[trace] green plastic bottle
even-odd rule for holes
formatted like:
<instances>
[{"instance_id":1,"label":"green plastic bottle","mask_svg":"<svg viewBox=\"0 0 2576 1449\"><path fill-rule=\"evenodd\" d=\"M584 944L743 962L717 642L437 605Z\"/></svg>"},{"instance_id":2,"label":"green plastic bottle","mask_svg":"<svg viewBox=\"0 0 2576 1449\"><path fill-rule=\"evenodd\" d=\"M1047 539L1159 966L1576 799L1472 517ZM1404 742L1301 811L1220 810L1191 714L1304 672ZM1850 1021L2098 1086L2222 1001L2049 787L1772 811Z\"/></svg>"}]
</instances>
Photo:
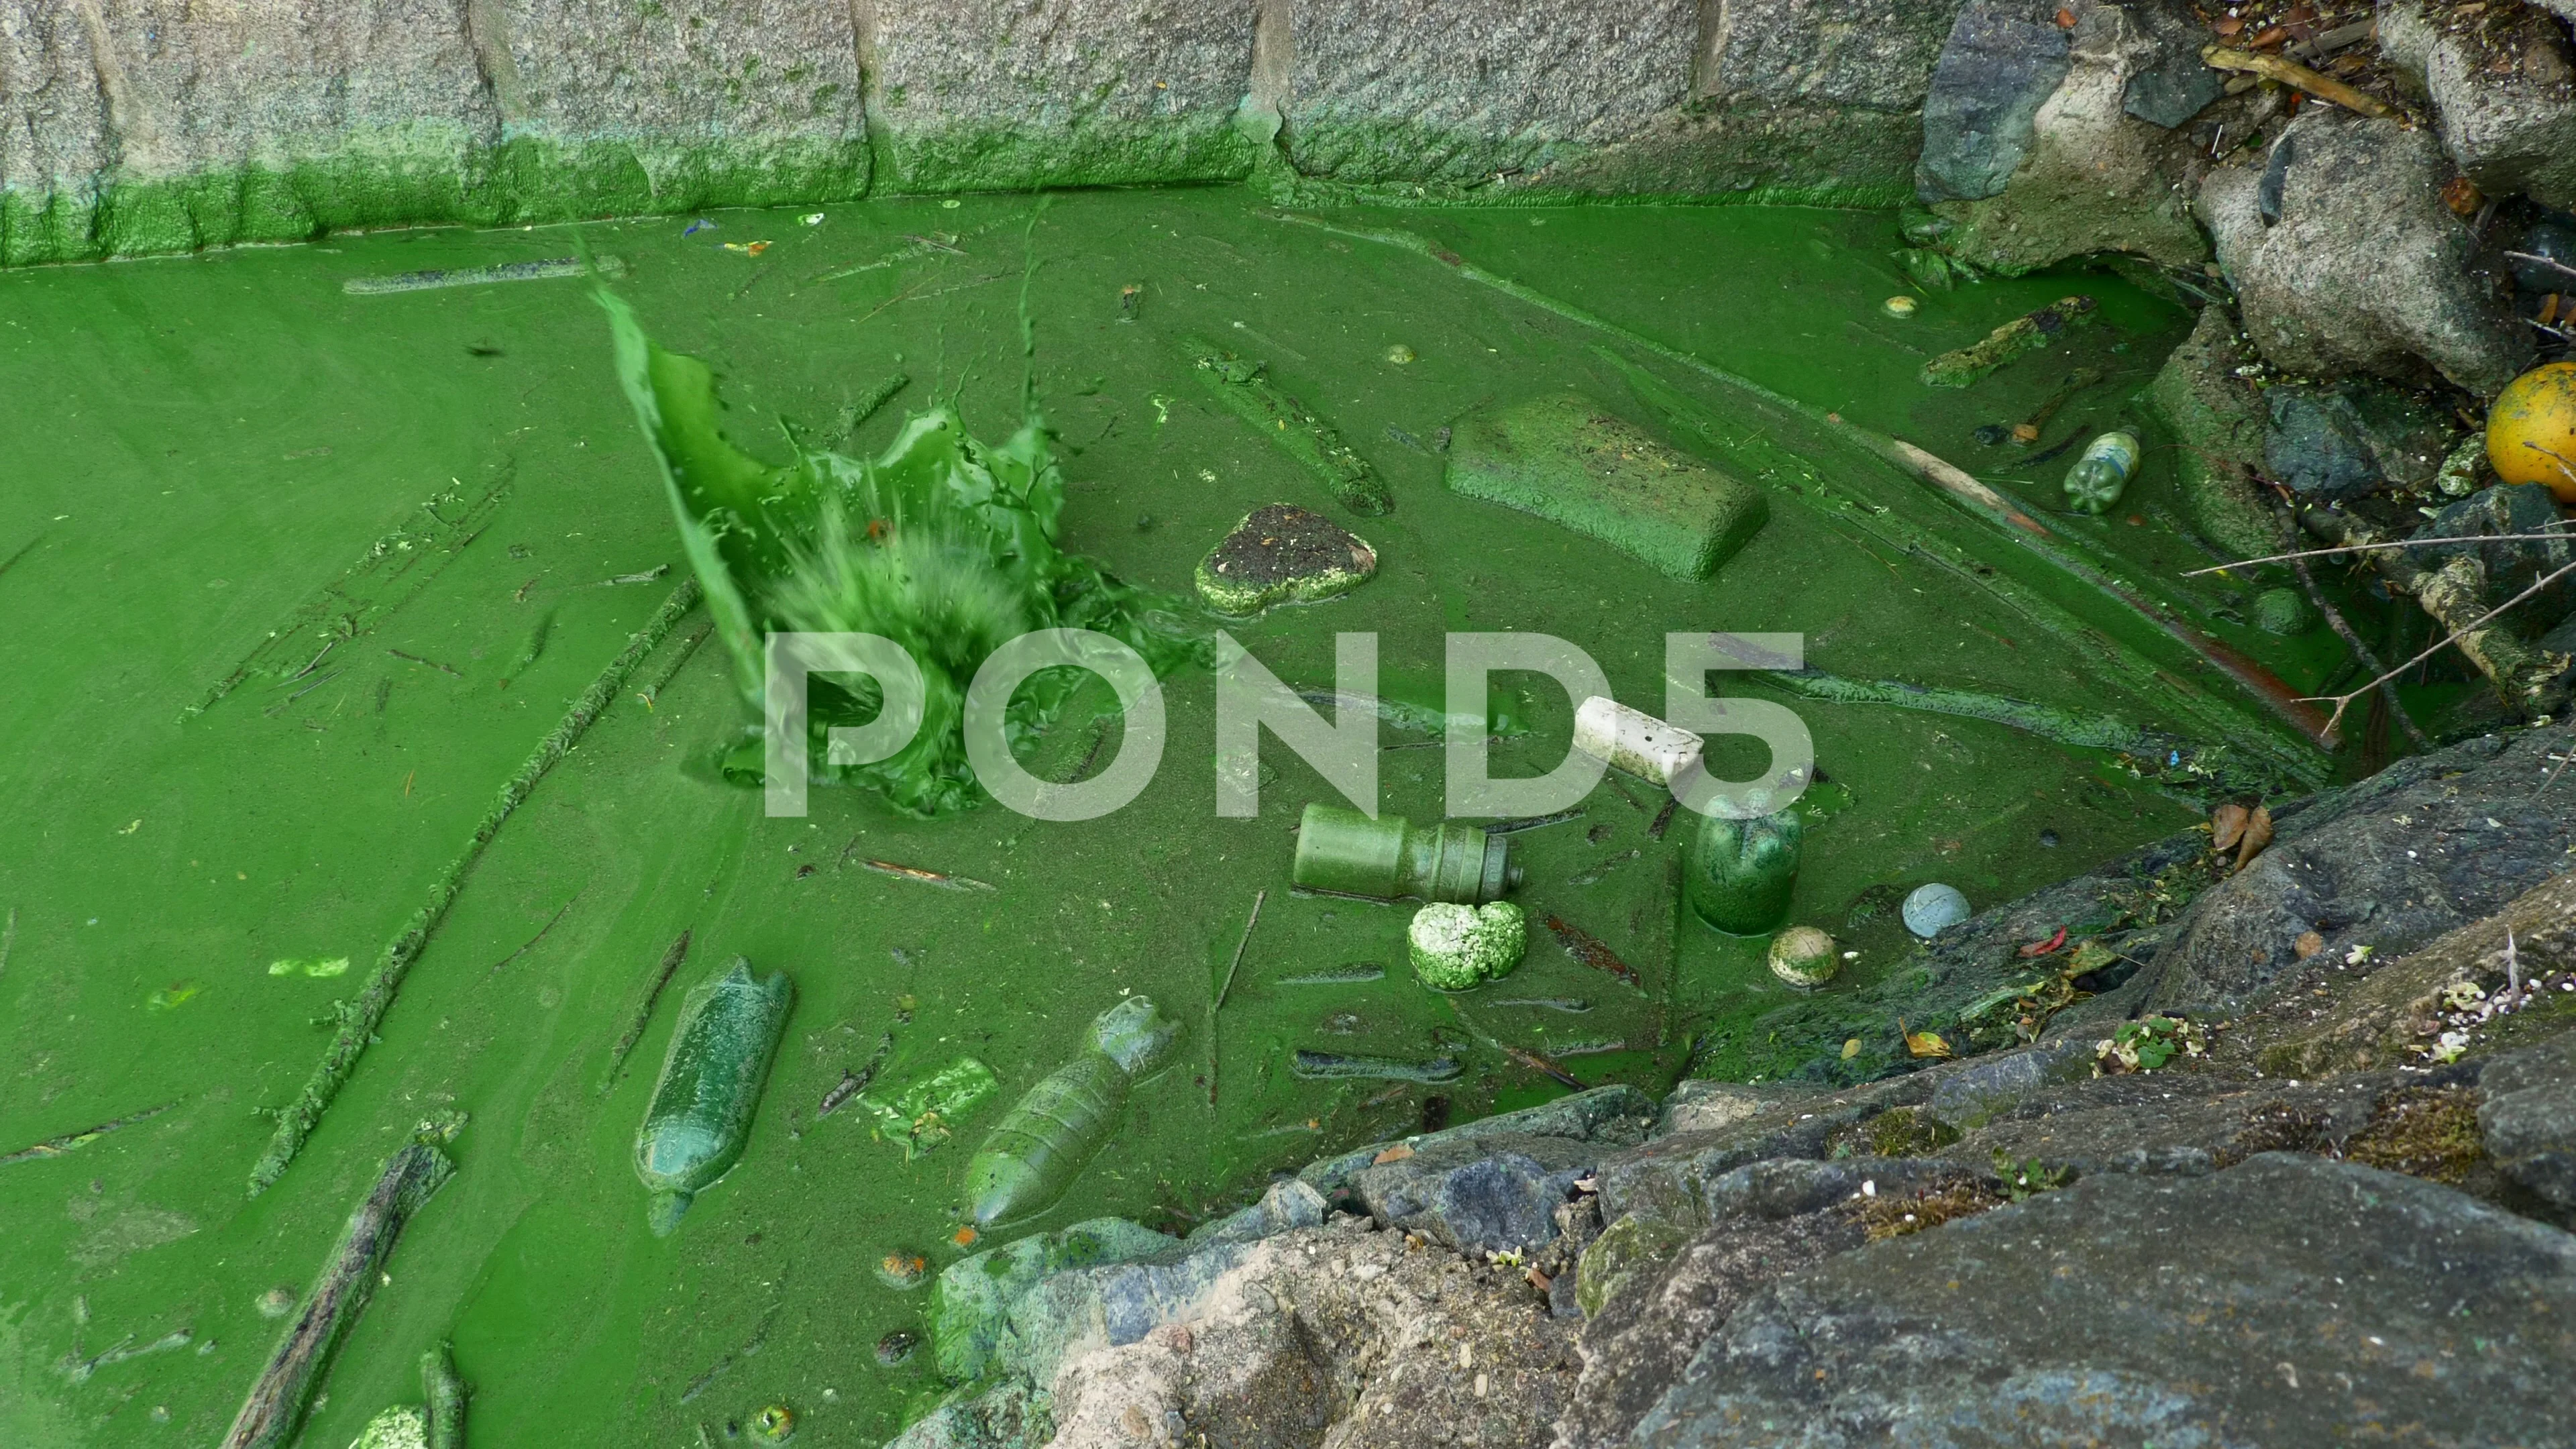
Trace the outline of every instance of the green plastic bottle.
<instances>
[{"instance_id":1,"label":"green plastic bottle","mask_svg":"<svg viewBox=\"0 0 2576 1449\"><path fill-rule=\"evenodd\" d=\"M649 1223L657 1237L669 1234L696 1194L715 1182L739 1159L793 994L784 972L756 980L746 958L737 957L724 975L696 986L685 997L664 1068L634 1146L634 1168L652 1196Z\"/></svg>"},{"instance_id":2,"label":"green plastic bottle","mask_svg":"<svg viewBox=\"0 0 2576 1449\"><path fill-rule=\"evenodd\" d=\"M1511 862L1508 838L1475 826L1447 823L1418 827L1395 815L1372 817L1344 807L1310 804L1302 816L1291 880L1299 887L1381 899L1408 898L1475 905L1496 900L1520 883L1520 870Z\"/></svg>"},{"instance_id":3,"label":"green plastic bottle","mask_svg":"<svg viewBox=\"0 0 2576 1449\"><path fill-rule=\"evenodd\" d=\"M2137 470L2142 447L2136 436L2124 430L2099 435L2088 445L2065 477L2063 488L2069 510L2098 516L2114 508Z\"/></svg>"},{"instance_id":4,"label":"green plastic bottle","mask_svg":"<svg viewBox=\"0 0 2576 1449\"><path fill-rule=\"evenodd\" d=\"M1116 1132L1132 1082L1157 1071L1171 1059L1182 1029L1143 996L1130 996L1100 1015L1091 1026L1085 1052L1032 1087L1000 1122L969 1161L965 1186L974 1223L987 1228L1039 1212L1059 1198Z\"/></svg>"},{"instance_id":5,"label":"green plastic bottle","mask_svg":"<svg viewBox=\"0 0 2576 1449\"><path fill-rule=\"evenodd\" d=\"M1734 819L1713 815L1703 817L1685 859L1684 896L1701 919L1719 931L1746 936L1769 934L1787 919L1800 856L1803 824L1794 810L1748 819Z\"/></svg>"}]
</instances>

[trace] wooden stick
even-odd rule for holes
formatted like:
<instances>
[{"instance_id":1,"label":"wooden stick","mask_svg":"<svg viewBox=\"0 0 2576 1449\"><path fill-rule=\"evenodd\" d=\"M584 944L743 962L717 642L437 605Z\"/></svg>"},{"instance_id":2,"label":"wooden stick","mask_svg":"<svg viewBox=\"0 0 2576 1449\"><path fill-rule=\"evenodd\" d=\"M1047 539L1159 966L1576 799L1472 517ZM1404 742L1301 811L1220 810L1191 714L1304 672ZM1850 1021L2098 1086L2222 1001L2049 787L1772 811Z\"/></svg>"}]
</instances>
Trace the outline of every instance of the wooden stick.
<instances>
[{"instance_id":1,"label":"wooden stick","mask_svg":"<svg viewBox=\"0 0 2576 1449\"><path fill-rule=\"evenodd\" d=\"M2463 642L2464 652L2471 636L2483 632L2482 627L2570 573L2576 573L2576 561L2543 576L2519 594L2465 624L2457 626L2443 638L2392 670L2387 671L2358 689L2342 695L2315 697L2315 702L2335 703L2334 717L2337 721L2351 702L2388 680L2392 680L2454 642Z\"/></svg>"},{"instance_id":2,"label":"wooden stick","mask_svg":"<svg viewBox=\"0 0 2576 1449\"><path fill-rule=\"evenodd\" d=\"M2202 49L2202 58L2211 68L2248 73L2289 85L2312 96L2369 118L2395 118L2398 113L2386 103L2298 63L2270 55L2231 49L2213 44Z\"/></svg>"},{"instance_id":3,"label":"wooden stick","mask_svg":"<svg viewBox=\"0 0 2576 1449\"><path fill-rule=\"evenodd\" d=\"M365 1306L403 1225L453 1173L453 1163L433 1145L416 1140L389 1159L378 1181L351 1216L322 1277L276 1347L222 1444L222 1449L273 1449L292 1440L310 1399L311 1392L338 1345Z\"/></svg>"}]
</instances>

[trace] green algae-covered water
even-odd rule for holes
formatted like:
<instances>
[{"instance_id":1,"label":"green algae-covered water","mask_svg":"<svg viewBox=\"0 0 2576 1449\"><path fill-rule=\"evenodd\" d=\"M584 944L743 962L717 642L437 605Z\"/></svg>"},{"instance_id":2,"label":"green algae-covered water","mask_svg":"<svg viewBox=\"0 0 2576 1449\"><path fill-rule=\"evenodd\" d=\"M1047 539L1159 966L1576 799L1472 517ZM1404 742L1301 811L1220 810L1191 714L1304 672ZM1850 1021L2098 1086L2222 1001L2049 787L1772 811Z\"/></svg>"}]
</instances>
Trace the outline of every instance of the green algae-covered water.
<instances>
[{"instance_id":1,"label":"green algae-covered water","mask_svg":"<svg viewBox=\"0 0 2576 1449\"><path fill-rule=\"evenodd\" d=\"M379 955L460 859L498 793L690 572L586 282L548 278L351 295L348 280L542 261L576 250L561 230L399 233L142 263L0 272L0 408L13 485L0 498L0 819L1 1154L160 1108L108 1135L0 1165L0 1442L31 1447L215 1442L278 1338L261 1294L305 1289L384 1161L426 1119L461 1111L454 1178L411 1224L324 1383L303 1443L344 1445L379 1408L418 1398L421 1351L452 1338L478 1446L721 1442L764 1404L789 1404L806 1444L876 1444L938 1390L927 1353L880 1368L870 1346L925 1309L876 1275L889 1251L954 1262L972 1145L1124 995L1147 994L1187 1028L1174 1065L1136 1083L1114 1142L1026 1232L1111 1213L1182 1231L1323 1152L1564 1091L1499 1046L1659 1090L1690 1063L1749 1076L1802 1069L1755 1026L1788 999L1752 942L1716 936L1675 908L1684 821L1655 836L1656 797L1615 776L1569 821L1515 835L1533 944L1517 974L1456 1003L1420 990L1403 962L1406 909L1288 891L1297 813L1331 787L1273 743L1254 820L1215 817L1210 677L1174 674L1163 769L1133 806L1081 824L1038 823L995 807L918 820L857 789L817 789L808 818L771 818L715 765L747 718L703 609L681 617L481 852L303 1152L257 1197L244 1184ZM1282 222L1233 191L1199 191L1006 199L873 203L582 228L656 341L713 365L734 441L777 461L785 436L867 455L935 394L996 440L1020 420L1025 286L1037 402L1060 433L1068 491L1060 542L1136 584L1185 596L1198 557L1251 508L1289 501L1339 519L1377 548L1378 576L1346 598L1227 627L1283 680L1325 685L1338 631L1377 631L1383 670L1436 679L1448 630L1543 630L1586 647L1627 702L1656 711L1667 630L1802 631L1814 666L2015 696L2190 731L2151 691L2113 689L2089 650L2002 612L1984 580L2009 575L2139 650L2174 692L2239 704L2227 685L1931 493L1851 485L1843 516L1775 496L1766 528L1707 583L1678 582L1607 546L1441 489L1441 439L1471 410L1574 389L1690 451L1674 397L1724 426L1729 399L1699 374L1362 232L1390 226L1662 346L1965 464L2030 505L2051 505L2057 473L1971 435L2025 417L2077 366L2101 370L2041 443L2111 427L2187 324L2186 314L2106 276L2024 278L1925 296L1911 320L1889 317L1895 223L1881 214L1742 208L1337 215L1340 232ZM1904 954L1893 920L1845 931L1850 904L1871 888L1945 879L1982 906L2085 868L2195 817L2111 759L1968 718L1803 704L1820 760L1795 908L1861 953L1834 991L1879 980ZM793 978L795 1000L740 1164L657 1239L631 1151L682 993L740 957ZM1257 358L1385 478L1395 511L1360 519L1193 380L1187 338ZM1921 362L2078 287L2100 299L2102 323L1961 393L1923 388ZM964 1056L989 1065L1001 1091L927 1147L826 1094L872 1062L884 1100ZM2209 561L2161 526L2170 465L2152 450L2131 511L2047 521L2157 580ZM1496 745L1497 773L1537 774L1563 756L1573 705L1543 681L1519 681L1529 732ZM1381 808L1427 822L1442 813L1438 749L1386 749ZM1297 1050L1463 1066L1443 1084L1300 1077ZM1035 768L1063 779L1111 754L1087 705L1034 745ZM2271 642L2220 619L2208 627L2309 688L2332 661L2321 638ZM617 1072L611 1061L681 932L692 942ZM911 384L849 433L848 420L898 372ZM1208 1006L1241 947L1213 1044Z\"/></svg>"}]
</instances>

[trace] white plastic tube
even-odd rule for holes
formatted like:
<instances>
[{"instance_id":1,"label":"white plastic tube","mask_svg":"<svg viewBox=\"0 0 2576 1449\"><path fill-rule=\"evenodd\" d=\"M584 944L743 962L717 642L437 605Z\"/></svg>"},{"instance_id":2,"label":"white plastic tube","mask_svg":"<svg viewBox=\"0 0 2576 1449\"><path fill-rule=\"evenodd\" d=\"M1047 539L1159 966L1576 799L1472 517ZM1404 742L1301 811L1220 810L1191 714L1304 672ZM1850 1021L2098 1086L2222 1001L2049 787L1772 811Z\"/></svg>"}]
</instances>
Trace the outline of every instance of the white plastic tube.
<instances>
[{"instance_id":1,"label":"white plastic tube","mask_svg":"<svg viewBox=\"0 0 2576 1449\"><path fill-rule=\"evenodd\" d=\"M1585 699L1575 715L1574 748L1611 766L1669 789L1687 768L1701 759L1703 745L1700 736L1603 696Z\"/></svg>"}]
</instances>

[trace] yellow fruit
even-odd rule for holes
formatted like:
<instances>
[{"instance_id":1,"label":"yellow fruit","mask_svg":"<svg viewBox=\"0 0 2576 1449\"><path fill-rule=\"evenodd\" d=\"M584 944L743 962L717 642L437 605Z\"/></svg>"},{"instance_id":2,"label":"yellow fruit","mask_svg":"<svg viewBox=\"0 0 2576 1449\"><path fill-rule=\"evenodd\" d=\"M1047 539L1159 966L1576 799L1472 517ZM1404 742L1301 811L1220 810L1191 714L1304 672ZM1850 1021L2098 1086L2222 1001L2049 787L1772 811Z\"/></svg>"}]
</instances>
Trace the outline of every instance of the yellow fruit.
<instances>
[{"instance_id":1,"label":"yellow fruit","mask_svg":"<svg viewBox=\"0 0 2576 1449\"><path fill-rule=\"evenodd\" d=\"M2558 361L2532 369L2508 384L2490 409L2486 433L2488 456L2498 476L2507 483L2547 485L2562 504L2576 504L2576 361Z\"/></svg>"}]
</instances>

